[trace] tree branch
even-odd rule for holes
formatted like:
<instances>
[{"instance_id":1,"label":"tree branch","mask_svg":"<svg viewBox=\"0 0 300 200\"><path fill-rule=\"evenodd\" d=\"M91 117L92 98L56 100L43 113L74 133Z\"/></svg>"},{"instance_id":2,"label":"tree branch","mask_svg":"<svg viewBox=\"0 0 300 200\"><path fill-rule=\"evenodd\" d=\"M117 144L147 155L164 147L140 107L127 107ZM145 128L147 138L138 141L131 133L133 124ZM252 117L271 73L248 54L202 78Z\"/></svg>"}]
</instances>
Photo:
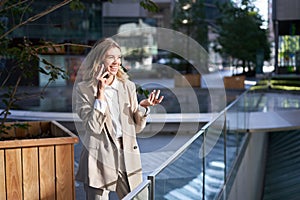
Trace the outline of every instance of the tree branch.
<instances>
[{"instance_id":1,"label":"tree branch","mask_svg":"<svg viewBox=\"0 0 300 200\"><path fill-rule=\"evenodd\" d=\"M47 9L44 11L31 17L24 21L18 24L6 32L2 35L1 34L0 39L2 39L15 30L24 25L30 22L32 22L52 12L65 5L69 4L72 0L64 0L64 1L48 9Z\"/></svg>"},{"instance_id":2,"label":"tree branch","mask_svg":"<svg viewBox=\"0 0 300 200\"><path fill-rule=\"evenodd\" d=\"M13 9L13 8L18 6L22 4L27 2L29 0L23 0L25 1L21 1L10 6L4 8L0 10L0 12L4 12L2 11ZM6 2L4 1L0 3L1 8Z\"/></svg>"}]
</instances>

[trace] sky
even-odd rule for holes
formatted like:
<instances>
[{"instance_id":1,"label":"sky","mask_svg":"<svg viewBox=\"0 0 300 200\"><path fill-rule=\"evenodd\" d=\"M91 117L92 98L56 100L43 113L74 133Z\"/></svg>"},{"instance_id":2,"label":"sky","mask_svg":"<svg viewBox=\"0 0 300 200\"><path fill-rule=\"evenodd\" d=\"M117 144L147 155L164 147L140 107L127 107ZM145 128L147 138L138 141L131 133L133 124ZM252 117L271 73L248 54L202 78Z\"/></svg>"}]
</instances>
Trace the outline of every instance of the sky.
<instances>
[{"instance_id":1,"label":"sky","mask_svg":"<svg viewBox=\"0 0 300 200\"><path fill-rule=\"evenodd\" d=\"M263 26L266 27L267 27L268 15L268 0L255 0L254 4L256 8L260 9L259 10L259 13L262 17L265 22ZM231 0L234 2L239 2L242 0Z\"/></svg>"},{"instance_id":2,"label":"sky","mask_svg":"<svg viewBox=\"0 0 300 200\"><path fill-rule=\"evenodd\" d=\"M266 22L268 19L268 1L266 0L256 0L255 4L254 2L255 8L256 6L259 10L259 13L263 18Z\"/></svg>"}]
</instances>

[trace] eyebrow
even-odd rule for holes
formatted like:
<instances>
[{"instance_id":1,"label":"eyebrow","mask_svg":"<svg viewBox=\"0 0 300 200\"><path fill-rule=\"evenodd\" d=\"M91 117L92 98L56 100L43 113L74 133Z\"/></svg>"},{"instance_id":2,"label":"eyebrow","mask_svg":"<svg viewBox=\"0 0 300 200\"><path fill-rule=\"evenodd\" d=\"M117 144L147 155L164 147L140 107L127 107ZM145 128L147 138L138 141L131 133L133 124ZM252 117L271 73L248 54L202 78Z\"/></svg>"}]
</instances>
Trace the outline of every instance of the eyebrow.
<instances>
[{"instance_id":1,"label":"eyebrow","mask_svg":"<svg viewBox=\"0 0 300 200\"><path fill-rule=\"evenodd\" d=\"M106 57L115 57L114 55L106 55ZM123 55L120 55L116 56L116 57L121 58L122 56Z\"/></svg>"}]
</instances>

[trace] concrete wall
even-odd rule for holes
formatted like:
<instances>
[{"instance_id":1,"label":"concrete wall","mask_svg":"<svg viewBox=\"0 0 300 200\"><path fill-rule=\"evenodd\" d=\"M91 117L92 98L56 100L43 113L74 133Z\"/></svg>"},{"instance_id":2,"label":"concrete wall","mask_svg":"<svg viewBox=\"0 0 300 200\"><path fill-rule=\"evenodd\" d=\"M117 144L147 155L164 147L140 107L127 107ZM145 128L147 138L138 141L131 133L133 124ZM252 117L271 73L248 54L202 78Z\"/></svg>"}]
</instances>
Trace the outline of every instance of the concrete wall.
<instances>
[{"instance_id":1,"label":"concrete wall","mask_svg":"<svg viewBox=\"0 0 300 200\"><path fill-rule=\"evenodd\" d=\"M246 148L245 154L242 160L234 181L231 190L228 195L228 200L257 200L261 199L262 194L263 190L263 183L265 167L268 133L249 133L251 134L247 149Z\"/></svg>"}]
</instances>

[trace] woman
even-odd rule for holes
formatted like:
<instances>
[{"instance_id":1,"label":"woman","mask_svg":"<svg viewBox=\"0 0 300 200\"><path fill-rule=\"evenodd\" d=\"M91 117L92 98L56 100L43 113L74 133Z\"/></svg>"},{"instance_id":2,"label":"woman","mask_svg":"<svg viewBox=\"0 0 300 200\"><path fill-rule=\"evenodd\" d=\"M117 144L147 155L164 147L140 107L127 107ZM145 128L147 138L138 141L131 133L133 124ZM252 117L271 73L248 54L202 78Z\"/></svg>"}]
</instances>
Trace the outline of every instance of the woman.
<instances>
[{"instance_id":1,"label":"woman","mask_svg":"<svg viewBox=\"0 0 300 200\"><path fill-rule=\"evenodd\" d=\"M84 147L81 154L78 172L75 179L83 182L86 193L87 200L93 199L108 199L108 195L109 191L116 191L120 199L122 198L142 182L142 171L140 158L140 154L136 138L136 133L142 131L146 124L146 118L149 111L149 107L158 104L162 101L163 96L159 97L160 90L151 92L148 99L145 99L138 103L137 98L135 84L129 80L127 76L121 68L121 59L122 59L120 46L111 38L107 38L95 44L91 51L87 56L84 62L84 68L80 70L83 77L81 82L77 84L75 93L76 99L75 105L76 111L82 121L83 131L79 133Z\"/></svg>"}]
</instances>

